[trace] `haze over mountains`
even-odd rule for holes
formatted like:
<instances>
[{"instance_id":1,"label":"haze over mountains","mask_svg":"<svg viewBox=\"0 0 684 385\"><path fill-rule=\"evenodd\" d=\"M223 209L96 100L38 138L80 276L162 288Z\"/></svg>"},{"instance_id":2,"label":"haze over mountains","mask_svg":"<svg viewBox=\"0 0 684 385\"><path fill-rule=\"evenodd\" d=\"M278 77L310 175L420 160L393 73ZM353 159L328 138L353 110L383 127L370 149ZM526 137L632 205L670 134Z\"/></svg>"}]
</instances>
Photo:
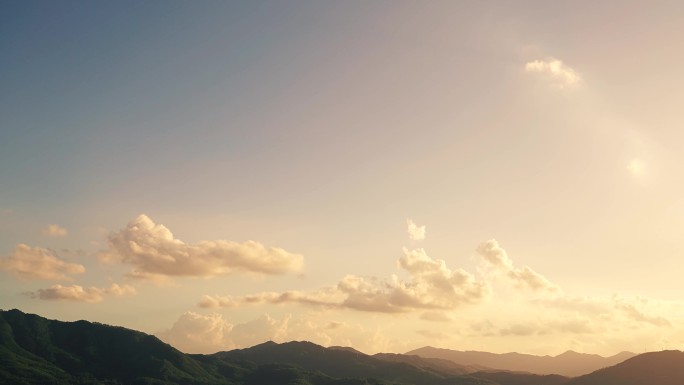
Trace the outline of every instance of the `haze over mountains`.
<instances>
[{"instance_id":1,"label":"haze over mountains","mask_svg":"<svg viewBox=\"0 0 684 385\"><path fill-rule=\"evenodd\" d=\"M633 357L622 363L575 378L569 378L558 374L548 375L525 373L518 367L514 371L455 363L446 359L383 353L370 356L350 348L338 347L326 348L306 341L282 343L266 342L252 347L207 355L185 354L152 336L133 330L84 321L70 322L54 321L16 310L0 311L0 384L25 384L151 385L161 384L220 385L371 385L407 384L435 385L681 385L684 381L684 353L677 351L648 353ZM462 352L425 348L417 350L423 354L436 352L453 356L486 357L489 361L510 365L517 360L522 366L546 362L559 368L570 362L607 362L618 359L621 355L605 358L599 356L567 353L554 357L538 357L514 353L500 355L480 352ZM543 370L552 370L539 366Z\"/></svg>"},{"instance_id":2,"label":"haze over mountains","mask_svg":"<svg viewBox=\"0 0 684 385\"><path fill-rule=\"evenodd\" d=\"M540 374L559 374L567 376L576 376L588 373L606 367L614 365L636 355L630 352L622 352L610 357L604 357L593 354L586 354L569 351L557 356L539 356L517 353L498 354L476 351L460 351L430 347L424 347L405 353L409 355L417 355L422 357L446 359L464 365L480 366L513 371L523 371Z\"/></svg>"}]
</instances>

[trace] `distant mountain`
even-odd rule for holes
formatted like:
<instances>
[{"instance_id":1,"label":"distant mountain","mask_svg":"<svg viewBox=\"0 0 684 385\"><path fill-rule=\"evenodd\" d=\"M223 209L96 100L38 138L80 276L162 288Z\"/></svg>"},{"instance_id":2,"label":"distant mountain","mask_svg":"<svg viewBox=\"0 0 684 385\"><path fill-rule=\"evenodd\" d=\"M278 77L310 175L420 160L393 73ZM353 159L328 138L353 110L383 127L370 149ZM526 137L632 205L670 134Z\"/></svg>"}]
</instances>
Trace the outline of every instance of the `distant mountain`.
<instances>
[{"instance_id":1,"label":"distant mountain","mask_svg":"<svg viewBox=\"0 0 684 385\"><path fill-rule=\"evenodd\" d=\"M249 348L217 353L207 357L208 360L219 359L234 362L249 361L257 364L274 363L295 365L309 371L318 371L331 377L342 378L372 378L394 383L430 385L493 384L491 381L458 374L434 370L409 364L405 362L389 361L366 355L354 350L335 348L327 348L308 342L301 341L278 344L273 342L268 342Z\"/></svg>"},{"instance_id":2,"label":"distant mountain","mask_svg":"<svg viewBox=\"0 0 684 385\"><path fill-rule=\"evenodd\" d=\"M564 385L571 379L567 377L553 374L547 375L542 375L520 372L498 371L474 372L472 376L493 381L501 385Z\"/></svg>"},{"instance_id":3,"label":"distant mountain","mask_svg":"<svg viewBox=\"0 0 684 385\"><path fill-rule=\"evenodd\" d=\"M416 355L385 353L380 353L373 355L373 357L384 361L405 363L427 370L429 370L448 375L463 375L485 370L490 370L490 368L479 366L472 366L460 365L448 360L437 358L427 358Z\"/></svg>"},{"instance_id":4,"label":"distant mountain","mask_svg":"<svg viewBox=\"0 0 684 385\"><path fill-rule=\"evenodd\" d=\"M614 365L636 355L626 351L610 357L604 357L592 354L586 354L569 351L557 356L538 356L516 353L498 354L474 351L460 351L430 347L424 347L405 353L409 355L417 355L422 357L446 359L460 365L473 366L481 366L510 371L520 371L538 374L556 374L573 377L589 373L602 368Z\"/></svg>"},{"instance_id":5,"label":"distant mountain","mask_svg":"<svg viewBox=\"0 0 684 385\"><path fill-rule=\"evenodd\" d=\"M680 385L684 384L684 352L673 350L659 352L645 353L629 359L621 363L611 367L602 369L586 375L570 380L566 385Z\"/></svg>"}]
</instances>

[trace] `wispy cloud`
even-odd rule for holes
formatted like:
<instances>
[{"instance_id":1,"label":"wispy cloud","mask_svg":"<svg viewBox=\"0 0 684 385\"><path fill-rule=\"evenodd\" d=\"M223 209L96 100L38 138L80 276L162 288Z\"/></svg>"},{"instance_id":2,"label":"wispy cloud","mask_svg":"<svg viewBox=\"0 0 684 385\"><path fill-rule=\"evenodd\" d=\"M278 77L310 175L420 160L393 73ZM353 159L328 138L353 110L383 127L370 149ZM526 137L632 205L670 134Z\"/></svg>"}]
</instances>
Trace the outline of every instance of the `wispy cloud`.
<instances>
[{"instance_id":1,"label":"wispy cloud","mask_svg":"<svg viewBox=\"0 0 684 385\"><path fill-rule=\"evenodd\" d=\"M579 74L575 70L564 64L561 60L552 58L545 60L537 60L525 63L525 72L537 73L546 76L552 84L560 88L566 88L575 87L581 84L582 80Z\"/></svg>"},{"instance_id":2,"label":"wispy cloud","mask_svg":"<svg viewBox=\"0 0 684 385\"><path fill-rule=\"evenodd\" d=\"M182 277L208 277L225 275L237 272L248 272L266 274L279 274L299 271L303 265L303 256L275 247L268 247L256 241L249 241L241 243L226 240L204 241L193 244L189 244L175 238L169 229L160 224L155 224L147 215L140 215L129 223L124 229L108 236L109 250L100 256L106 261L118 261L135 267L128 275L137 278Z\"/></svg>"},{"instance_id":3,"label":"wispy cloud","mask_svg":"<svg viewBox=\"0 0 684 385\"><path fill-rule=\"evenodd\" d=\"M79 264L67 262L59 258L50 250L38 247L31 247L25 244L18 244L9 256L0 258L0 270L4 270L20 279L61 280L70 280L69 275L80 274L85 273L85 267Z\"/></svg>"},{"instance_id":4,"label":"wispy cloud","mask_svg":"<svg viewBox=\"0 0 684 385\"><path fill-rule=\"evenodd\" d=\"M519 268L515 267L512 260L508 256L506 252L494 238L479 245L477 249L478 254L483 258L486 263L492 266L497 270L503 273L519 287L523 287L538 291L560 292L560 288L542 275L536 272L531 268L526 266Z\"/></svg>"},{"instance_id":5,"label":"wispy cloud","mask_svg":"<svg viewBox=\"0 0 684 385\"><path fill-rule=\"evenodd\" d=\"M129 285L123 285L113 284L108 288L87 287L87 288L77 285L64 286L57 284L45 289L40 289L35 292L26 293L31 297L43 300L66 300L90 303L97 303L102 301L105 296L119 296L135 294L137 289Z\"/></svg>"},{"instance_id":6,"label":"wispy cloud","mask_svg":"<svg viewBox=\"0 0 684 385\"><path fill-rule=\"evenodd\" d=\"M56 224L50 224L43 230L43 234L46 236L58 238L56 237L65 237L69 234L68 233L67 229Z\"/></svg>"}]
</instances>

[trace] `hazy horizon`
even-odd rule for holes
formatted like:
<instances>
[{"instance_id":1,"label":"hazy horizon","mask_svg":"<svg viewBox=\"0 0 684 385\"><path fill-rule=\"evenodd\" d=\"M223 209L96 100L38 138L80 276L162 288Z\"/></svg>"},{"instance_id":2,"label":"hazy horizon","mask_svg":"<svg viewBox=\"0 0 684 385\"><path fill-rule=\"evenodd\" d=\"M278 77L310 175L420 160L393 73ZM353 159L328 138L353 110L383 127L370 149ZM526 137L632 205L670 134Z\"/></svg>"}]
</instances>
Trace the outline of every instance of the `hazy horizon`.
<instances>
[{"instance_id":1,"label":"hazy horizon","mask_svg":"<svg viewBox=\"0 0 684 385\"><path fill-rule=\"evenodd\" d=\"M366 353L409 351L423 346L555 356L568 350L610 356L618 353L680 349L684 344L684 302L679 291L684 225L684 144L680 36L684 36L684 2L591 2L313 1L193 2L175 1L93 2L9 1L0 13L0 275L0 306L62 320L86 319L148 332L186 352L202 353L246 347L266 341L306 340L325 346L349 346Z\"/></svg>"}]
</instances>

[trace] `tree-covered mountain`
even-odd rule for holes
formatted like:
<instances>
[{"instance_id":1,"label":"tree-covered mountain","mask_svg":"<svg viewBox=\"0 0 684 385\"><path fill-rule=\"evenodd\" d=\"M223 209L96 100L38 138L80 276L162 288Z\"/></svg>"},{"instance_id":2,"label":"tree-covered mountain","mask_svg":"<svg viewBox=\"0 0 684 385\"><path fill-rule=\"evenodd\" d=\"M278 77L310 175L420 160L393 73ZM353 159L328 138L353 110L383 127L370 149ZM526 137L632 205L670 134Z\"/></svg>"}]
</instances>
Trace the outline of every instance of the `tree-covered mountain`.
<instances>
[{"instance_id":1,"label":"tree-covered mountain","mask_svg":"<svg viewBox=\"0 0 684 385\"><path fill-rule=\"evenodd\" d=\"M619 364L571 379L557 375L541 375L492 369L472 372L474 368L436 359L427 359L414 356L387 354L367 355L349 348L325 348L309 342L265 343L249 348L217 353L209 355L185 354L152 336L133 330L84 321L70 322L54 321L16 310L0 311L0 384L35 385L321 385L645 385L684 385L684 352L668 351L639 355Z\"/></svg>"},{"instance_id":2,"label":"tree-covered mountain","mask_svg":"<svg viewBox=\"0 0 684 385\"><path fill-rule=\"evenodd\" d=\"M386 362L354 351L335 349L327 349L311 343L297 342L283 344L267 343L246 349L207 355L187 355L152 336L133 330L84 321L70 322L55 321L16 310L0 311L0 384L37 385L97 384L106 385L155 385L159 384L198 385L377 385L401 384L472 385L491 385L496 383L483 379L448 375L429 371L402 363Z\"/></svg>"},{"instance_id":3,"label":"tree-covered mountain","mask_svg":"<svg viewBox=\"0 0 684 385\"><path fill-rule=\"evenodd\" d=\"M409 355L417 355L422 357L446 359L460 365L476 365L510 371L521 371L539 374L556 374L573 377L589 373L599 369L617 364L636 355L629 352L623 352L610 357L604 357L593 354L587 354L568 351L557 356L539 356L517 353L498 354L478 351L461 351L428 347L424 347L405 353Z\"/></svg>"},{"instance_id":4,"label":"tree-covered mountain","mask_svg":"<svg viewBox=\"0 0 684 385\"><path fill-rule=\"evenodd\" d=\"M221 377L209 371L195 360L150 335L128 329L84 321L64 322L49 320L35 315L22 313L18 310L0 311L0 381L19 384L24 383L56 384L67 383L94 383L151 384L155 383L212 384L228 383Z\"/></svg>"}]
</instances>

